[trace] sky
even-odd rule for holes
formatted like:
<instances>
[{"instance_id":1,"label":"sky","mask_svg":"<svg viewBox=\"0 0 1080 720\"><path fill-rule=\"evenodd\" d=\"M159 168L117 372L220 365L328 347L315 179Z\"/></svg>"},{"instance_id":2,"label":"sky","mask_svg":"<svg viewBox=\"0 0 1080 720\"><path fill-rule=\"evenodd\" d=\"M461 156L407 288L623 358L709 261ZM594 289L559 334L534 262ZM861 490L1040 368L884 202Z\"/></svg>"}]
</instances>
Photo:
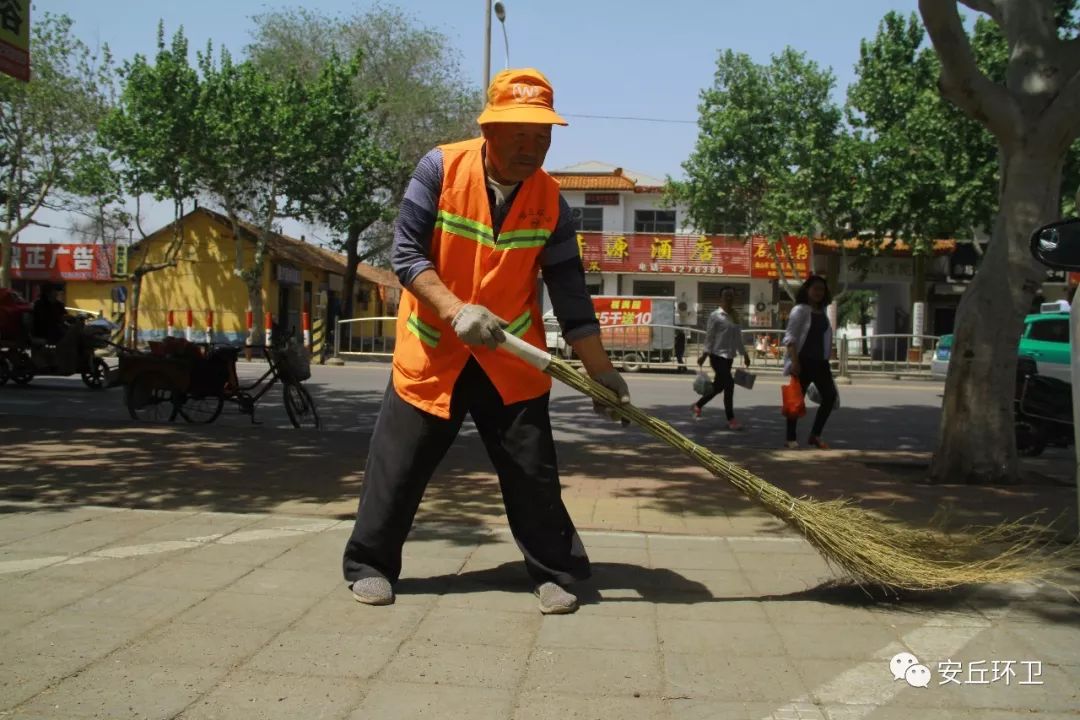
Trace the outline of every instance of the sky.
<instances>
[{"instance_id":1,"label":"sky","mask_svg":"<svg viewBox=\"0 0 1080 720\"><path fill-rule=\"evenodd\" d=\"M511 67L537 67L549 77L555 90L555 107L571 123L567 128L556 128L545 167L550 170L593 159L656 177L681 176L681 165L694 149L699 92L711 84L718 52L730 49L764 63L789 44L823 66L830 67L837 78L836 100L842 103L847 85L852 82L861 39L872 37L886 11L916 12L917 0L768 0L750 3L744 0L505 0ZM330 14L349 14L372 7L368 0L36 0L34 12L67 13L74 21L75 34L92 47L106 42L117 60L154 52L158 20L164 20L167 36L182 25L193 49L212 41L240 54L249 40L253 16L266 11L301 6ZM443 32L457 50L464 77L482 86L485 0L382 0L383 4L399 7L422 23ZM504 42L498 21L492 19L491 74L505 67ZM599 119L582 115L648 118L681 122Z\"/></svg>"}]
</instances>

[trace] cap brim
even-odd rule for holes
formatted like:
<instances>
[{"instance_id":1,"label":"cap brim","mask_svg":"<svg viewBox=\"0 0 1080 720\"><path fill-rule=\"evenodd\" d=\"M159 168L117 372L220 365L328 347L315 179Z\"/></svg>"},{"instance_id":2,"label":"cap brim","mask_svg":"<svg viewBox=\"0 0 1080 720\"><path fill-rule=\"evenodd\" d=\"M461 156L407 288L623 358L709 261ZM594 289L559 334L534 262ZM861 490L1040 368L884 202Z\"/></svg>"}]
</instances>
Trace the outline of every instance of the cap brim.
<instances>
[{"instance_id":1,"label":"cap brim","mask_svg":"<svg viewBox=\"0 0 1080 720\"><path fill-rule=\"evenodd\" d=\"M480 125L495 123L529 123L568 126L568 122L552 110L531 106L520 105L506 108L486 108L477 120Z\"/></svg>"}]
</instances>

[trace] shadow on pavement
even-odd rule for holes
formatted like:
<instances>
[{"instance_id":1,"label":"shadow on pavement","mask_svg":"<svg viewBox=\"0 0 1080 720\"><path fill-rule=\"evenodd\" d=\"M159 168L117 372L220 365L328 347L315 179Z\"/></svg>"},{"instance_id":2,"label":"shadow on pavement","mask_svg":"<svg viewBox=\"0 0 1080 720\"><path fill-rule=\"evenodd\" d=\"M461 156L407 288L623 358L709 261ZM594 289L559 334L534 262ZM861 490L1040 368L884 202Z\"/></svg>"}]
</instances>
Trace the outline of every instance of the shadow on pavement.
<instances>
[{"instance_id":1,"label":"shadow on pavement","mask_svg":"<svg viewBox=\"0 0 1080 720\"><path fill-rule=\"evenodd\" d=\"M383 392L344 391L313 383L309 386L330 429L318 432L251 424L243 417L227 417L210 426L137 424L122 418L87 420L0 415L0 499L63 504L99 504L128 507L309 514L352 519L371 432ZM751 428L746 434L720 430L722 413L697 423L679 408L667 404L654 412L689 437L792 494L826 500L848 498L888 520L924 525L942 509L951 511L950 526L997 523L1043 511L1043 522L1062 516L1059 526L1067 535L1076 522L1075 490L1068 486L1029 484L1007 487L924 484L929 449L918 426L936 423L936 409L919 405L837 410L827 433L837 449L830 452L779 450L783 422L776 409L749 409L742 416ZM690 531L692 521L747 520L746 532L779 534L789 532L723 480L636 428L623 428L594 416L587 398L557 396L551 401L565 498L579 507L599 507L605 501L623 501L634 526L619 529L657 529L672 517ZM502 502L490 462L469 422L430 485L419 520L474 525L504 522ZM1059 460L1042 460L1044 474L1072 473L1071 453ZM596 509L596 523L575 511L579 527L606 527ZM905 449L882 449L889 434ZM809 432L809 420L803 419L801 433Z\"/></svg>"}]
</instances>

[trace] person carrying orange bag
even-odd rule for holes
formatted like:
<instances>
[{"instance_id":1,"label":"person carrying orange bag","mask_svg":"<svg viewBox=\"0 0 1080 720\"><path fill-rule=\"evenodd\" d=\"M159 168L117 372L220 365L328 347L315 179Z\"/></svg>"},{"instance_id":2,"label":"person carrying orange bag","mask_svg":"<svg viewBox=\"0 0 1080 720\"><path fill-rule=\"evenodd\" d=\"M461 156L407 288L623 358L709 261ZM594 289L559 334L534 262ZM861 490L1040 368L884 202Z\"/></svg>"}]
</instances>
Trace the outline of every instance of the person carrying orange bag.
<instances>
[{"instance_id":1,"label":"person carrying orange bag","mask_svg":"<svg viewBox=\"0 0 1080 720\"><path fill-rule=\"evenodd\" d=\"M796 293L796 304L790 314L783 342L787 352L783 374L792 377L792 383L784 387L784 407L788 405L787 396L798 394L799 403L812 383L821 395L821 403L816 413L807 444L820 449L830 448L821 436L827 421L836 403L837 393L829 362L832 346L832 329L826 311L831 301L831 295L825 278L811 274ZM796 436L798 418L805 414L804 406L798 415L790 415L786 413L786 448L799 448Z\"/></svg>"},{"instance_id":2,"label":"person carrying orange bag","mask_svg":"<svg viewBox=\"0 0 1080 720\"><path fill-rule=\"evenodd\" d=\"M803 417L806 413L806 409L803 394L803 390L801 384L796 376L792 376L789 382L781 388L782 400L782 414L789 419L797 419Z\"/></svg>"}]
</instances>

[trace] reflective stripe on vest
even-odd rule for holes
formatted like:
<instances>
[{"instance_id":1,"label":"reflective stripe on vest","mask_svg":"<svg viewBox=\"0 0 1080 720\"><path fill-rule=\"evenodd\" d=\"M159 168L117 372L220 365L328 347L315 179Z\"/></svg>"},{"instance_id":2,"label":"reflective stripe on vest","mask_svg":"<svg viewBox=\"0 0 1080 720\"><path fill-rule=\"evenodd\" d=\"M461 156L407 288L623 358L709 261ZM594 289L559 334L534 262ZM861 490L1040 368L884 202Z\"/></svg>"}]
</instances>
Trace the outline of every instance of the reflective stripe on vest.
<instances>
[{"instance_id":1,"label":"reflective stripe on vest","mask_svg":"<svg viewBox=\"0 0 1080 720\"><path fill-rule=\"evenodd\" d=\"M507 322L505 331L545 351L546 343L537 288L541 254L559 219L559 185L541 169L518 186L497 237L494 233L483 161L483 139L443 146L443 180L429 252L433 268L448 289L464 302L483 306ZM403 400L430 414L448 419L455 384L469 358L475 358L507 405L535 398L551 390L551 378L506 351L479 346L465 347L449 324L406 289L399 305L393 376L394 389Z\"/></svg>"},{"instance_id":2,"label":"reflective stripe on vest","mask_svg":"<svg viewBox=\"0 0 1080 720\"><path fill-rule=\"evenodd\" d=\"M531 326L532 322L531 314L531 310L526 310L523 314L511 322L507 327L505 331L518 337L522 337L528 330Z\"/></svg>"},{"instance_id":3,"label":"reflective stripe on vest","mask_svg":"<svg viewBox=\"0 0 1080 720\"><path fill-rule=\"evenodd\" d=\"M409 331L410 331L425 344L432 348L436 347L441 336L441 332L420 320L418 316L414 313L409 316L406 324Z\"/></svg>"}]
</instances>

